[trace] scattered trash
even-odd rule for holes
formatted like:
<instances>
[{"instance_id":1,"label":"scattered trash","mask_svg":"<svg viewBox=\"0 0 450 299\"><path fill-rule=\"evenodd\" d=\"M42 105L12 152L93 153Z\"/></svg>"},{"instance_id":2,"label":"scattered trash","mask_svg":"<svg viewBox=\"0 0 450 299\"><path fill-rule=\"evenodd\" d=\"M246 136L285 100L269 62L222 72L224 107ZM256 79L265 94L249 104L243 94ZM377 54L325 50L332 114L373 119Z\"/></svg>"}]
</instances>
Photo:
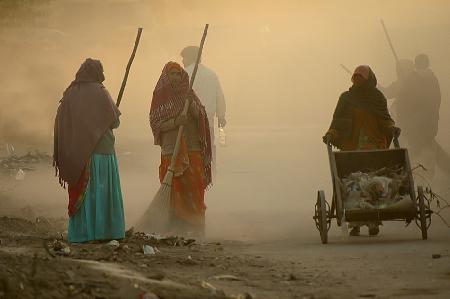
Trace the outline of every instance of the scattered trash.
<instances>
[{"instance_id":1,"label":"scattered trash","mask_svg":"<svg viewBox=\"0 0 450 299\"><path fill-rule=\"evenodd\" d=\"M149 245L143 245L143 251L144 255L154 255L160 251L155 247L153 247Z\"/></svg>"},{"instance_id":2,"label":"scattered trash","mask_svg":"<svg viewBox=\"0 0 450 299\"><path fill-rule=\"evenodd\" d=\"M69 247L65 247L60 251L62 255L66 256L70 255L71 251Z\"/></svg>"},{"instance_id":3,"label":"scattered trash","mask_svg":"<svg viewBox=\"0 0 450 299\"><path fill-rule=\"evenodd\" d=\"M164 246L180 247L185 246L189 246L194 244L196 240L194 239L186 239L182 237L176 236L164 236L157 234L150 234L141 232L137 232L136 234L135 232L132 238L134 238L146 241L146 243L149 243L154 246L158 245L159 246L163 245Z\"/></svg>"},{"instance_id":4,"label":"scattered trash","mask_svg":"<svg viewBox=\"0 0 450 299\"><path fill-rule=\"evenodd\" d=\"M65 256L69 256L71 252L70 247L64 243L59 240L54 240L52 246L54 253L57 255Z\"/></svg>"},{"instance_id":5,"label":"scattered trash","mask_svg":"<svg viewBox=\"0 0 450 299\"><path fill-rule=\"evenodd\" d=\"M111 240L111 241L106 244L106 245L114 248L118 248L120 245L119 241L115 240Z\"/></svg>"},{"instance_id":6,"label":"scattered trash","mask_svg":"<svg viewBox=\"0 0 450 299\"><path fill-rule=\"evenodd\" d=\"M233 275L218 275L213 277L213 278L217 280L232 281L239 281L243 280Z\"/></svg>"},{"instance_id":7,"label":"scattered trash","mask_svg":"<svg viewBox=\"0 0 450 299\"><path fill-rule=\"evenodd\" d=\"M153 234L147 234L146 237L150 240L155 240L159 241L163 239L164 239L164 237L158 234L151 233Z\"/></svg>"},{"instance_id":8,"label":"scattered trash","mask_svg":"<svg viewBox=\"0 0 450 299\"><path fill-rule=\"evenodd\" d=\"M201 283L201 287L208 290L213 294L217 294L218 289L211 284L205 281L202 281Z\"/></svg>"},{"instance_id":9,"label":"scattered trash","mask_svg":"<svg viewBox=\"0 0 450 299\"><path fill-rule=\"evenodd\" d=\"M42 162L48 163L48 164L52 163L53 158L48 154L42 153L38 151L30 152L23 156L17 156L14 150L8 157L0 160L0 170L15 176L19 170L26 171L31 171L35 169L30 165L35 164Z\"/></svg>"},{"instance_id":10,"label":"scattered trash","mask_svg":"<svg viewBox=\"0 0 450 299\"><path fill-rule=\"evenodd\" d=\"M25 175L26 175L24 171L21 169L19 169L16 174L15 179L18 181L24 181L25 179Z\"/></svg>"}]
</instances>

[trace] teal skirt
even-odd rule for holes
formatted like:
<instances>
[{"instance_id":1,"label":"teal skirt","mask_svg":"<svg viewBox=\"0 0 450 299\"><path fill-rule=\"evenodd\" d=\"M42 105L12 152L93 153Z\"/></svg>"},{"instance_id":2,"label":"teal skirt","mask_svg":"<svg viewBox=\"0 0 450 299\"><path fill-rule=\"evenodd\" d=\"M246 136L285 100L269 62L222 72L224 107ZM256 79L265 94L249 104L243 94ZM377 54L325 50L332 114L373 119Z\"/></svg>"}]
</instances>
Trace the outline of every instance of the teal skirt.
<instances>
[{"instance_id":1,"label":"teal skirt","mask_svg":"<svg viewBox=\"0 0 450 299\"><path fill-rule=\"evenodd\" d=\"M77 212L70 218L68 228L68 242L75 243L97 240L102 240L123 239L125 235L125 225L123 204L117 160L115 155L92 154L90 166L90 177L82 203Z\"/></svg>"}]
</instances>

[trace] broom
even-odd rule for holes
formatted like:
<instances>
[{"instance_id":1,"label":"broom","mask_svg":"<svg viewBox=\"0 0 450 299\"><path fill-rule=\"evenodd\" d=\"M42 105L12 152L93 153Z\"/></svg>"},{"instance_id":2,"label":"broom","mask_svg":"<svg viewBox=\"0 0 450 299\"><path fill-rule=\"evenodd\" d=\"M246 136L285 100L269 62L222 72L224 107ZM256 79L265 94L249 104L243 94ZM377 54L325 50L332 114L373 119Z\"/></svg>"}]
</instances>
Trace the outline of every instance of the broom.
<instances>
[{"instance_id":1,"label":"broom","mask_svg":"<svg viewBox=\"0 0 450 299\"><path fill-rule=\"evenodd\" d=\"M171 196L172 182L174 175L175 163L180 149L184 126L179 126L177 138L171 160L171 163L160 187L146 211L136 225L137 229L142 231L151 229L154 232L160 232L166 229L170 214L171 204ZM204 30L199 49L194 69L191 77L188 91L192 90L198 68L209 25L206 23ZM187 115L190 103L190 100L186 99L185 104L181 113L181 114Z\"/></svg>"}]
</instances>

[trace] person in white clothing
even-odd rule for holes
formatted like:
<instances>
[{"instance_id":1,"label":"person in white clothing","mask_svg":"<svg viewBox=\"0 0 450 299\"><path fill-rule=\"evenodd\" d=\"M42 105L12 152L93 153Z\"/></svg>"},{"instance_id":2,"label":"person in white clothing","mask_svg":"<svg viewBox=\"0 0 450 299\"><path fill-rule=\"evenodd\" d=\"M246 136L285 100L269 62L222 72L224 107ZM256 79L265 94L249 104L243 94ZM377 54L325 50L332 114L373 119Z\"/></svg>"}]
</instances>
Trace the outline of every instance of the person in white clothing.
<instances>
[{"instance_id":1,"label":"person in white clothing","mask_svg":"<svg viewBox=\"0 0 450 299\"><path fill-rule=\"evenodd\" d=\"M217 117L219 127L225 127L226 123L225 112L226 114L226 105L224 96L220 82L215 72L204 65L200 63L197 72L193 88L203 105L205 106L209 122L211 135L213 156L212 166L214 173L216 169L216 152L214 128L215 118ZM188 46L181 51L182 61L187 73L191 76L193 72L199 49L197 46Z\"/></svg>"}]
</instances>

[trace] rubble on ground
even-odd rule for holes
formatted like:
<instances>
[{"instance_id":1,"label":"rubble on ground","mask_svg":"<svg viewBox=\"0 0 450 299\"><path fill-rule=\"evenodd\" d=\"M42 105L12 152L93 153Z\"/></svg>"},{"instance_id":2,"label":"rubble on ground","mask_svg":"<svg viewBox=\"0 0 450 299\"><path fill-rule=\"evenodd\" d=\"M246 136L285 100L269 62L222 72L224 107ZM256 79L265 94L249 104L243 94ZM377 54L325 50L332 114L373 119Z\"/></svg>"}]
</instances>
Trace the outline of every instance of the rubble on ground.
<instances>
[{"instance_id":1,"label":"rubble on ground","mask_svg":"<svg viewBox=\"0 0 450 299\"><path fill-rule=\"evenodd\" d=\"M57 219L40 217L30 212L31 220L9 217L0 217L0 298L13 298L30 299L38 297L43 299L52 298L126 298L137 299L142 298L207 299L235 299L268 298L260 295L277 286L283 294L291 294L305 288L316 288L318 285L311 285L312 277L293 269L290 263L274 263L259 256L255 257L229 253L225 248L225 244L214 242L197 243L196 240L177 236L167 236L137 232L132 229L128 230L124 239L86 242L86 243L67 243L67 219ZM260 288L254 281L264 281L264 288ZM284 287L295 288L290 290Z\"/></svg>"},{"instance_id":2,"label":"rubble on ground","mask_svg":"<svg viewBox=\"0 0 450 299\"><path fill-rule=\"evenodd\" d=\"M24 176L22 173L27 171L31 171L35 170L35 165L39 163L46 163L50 164L53 160L51 155L35 150L33 151L29 151L27 154L20 156L14 153L6 157L0 158L0 172L7 175L12 175L17 176L20 178Z\"/></svg>"}]
</instances>

